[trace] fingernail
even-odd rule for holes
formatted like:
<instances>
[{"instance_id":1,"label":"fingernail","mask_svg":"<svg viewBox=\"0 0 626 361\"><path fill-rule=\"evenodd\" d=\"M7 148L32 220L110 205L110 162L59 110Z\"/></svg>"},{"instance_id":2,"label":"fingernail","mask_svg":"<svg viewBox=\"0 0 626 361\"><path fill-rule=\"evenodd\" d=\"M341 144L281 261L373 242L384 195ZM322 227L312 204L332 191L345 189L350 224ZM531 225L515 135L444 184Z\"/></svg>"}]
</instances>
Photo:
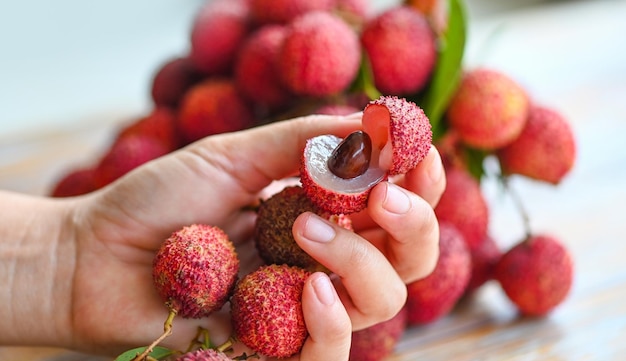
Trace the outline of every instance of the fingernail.
<instances>
[{"instance_id":1,"label":"fingernail","mask_svg":"<svg viewBox=\"0 0 626 361\"><path fill-rule=\"evenodd\" d=\"M398 186L391 183L387 183L387 189L386 196L382 204L383 208L389 212L397 214L404 214L409 211L411 206L409 198L405 191Z\"/></svg>"},{"instance_id":2,"label":"fingernail","mask_svg":"<svg viewBox=\"0 0 626 361\"><path fill-rule=\"evenodd\" d=\"M312 282L315 294L320 303L328 306L333 304L336 300L334 287L331 282L327 275L320 272Z\"/></svg>"},{"instance_id":3,"label":"fingernail","mask_svg":"<svg viewBox=\"0 0 626 361\"><path fill-rule=\"evenodd\" d=\"M336 234L334 229L329 223L318 216L314 214L310 214L306 222L302 236L307 239L311 241L322 243L326 243L332 241Z\"/></svg>"},{"instance_id":4,"label":"fingernail","mask_svg":"<svg viewBox=\"0 0 626 361\"><path fill-rule=\"evenodd\" d=\"M436 183L439 182L443 174L443 166L441 158L435 147L431 146L430 152L436 154L431 160L429 167L427 171L428 172L428 176L432 183Z\"/></svg>"}]
</instances>

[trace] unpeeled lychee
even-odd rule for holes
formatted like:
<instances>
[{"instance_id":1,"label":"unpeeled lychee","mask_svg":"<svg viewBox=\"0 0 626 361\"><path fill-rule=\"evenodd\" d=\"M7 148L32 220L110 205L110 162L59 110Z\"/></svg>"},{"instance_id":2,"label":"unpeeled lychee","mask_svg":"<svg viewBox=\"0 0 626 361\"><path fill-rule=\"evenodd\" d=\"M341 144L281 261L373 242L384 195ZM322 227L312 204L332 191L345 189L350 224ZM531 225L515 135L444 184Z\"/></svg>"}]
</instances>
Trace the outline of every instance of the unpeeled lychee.
<instances>
[{"instance_id":1,"label":"unpeeled lychee","mask_svg":"<svg viewBox=\"0 0 626 361\"><path fill-rule=\"evenodd\" d=\"M547 235L533 235L513 247L504 254L496 266L495 271L495 277L498 281L509 298L523 314L534 316L542 316L550 312L565 299L571 288L573 280L573 261L567 249L557 238Z\"/></svg>"},{"instance_id":2,"label":"unpeeled lychee","mask_svg":"<svg viewBox=\"0 0 626 361\"><path fill-rule=\"evenodd\" d=\"M249 0L251 16L258 24L277 23L283 24L291 21L297 17L312 11L330 11L335 3L335 0Z\"/></svg>"},{"instance_id":3,"label":"unpeeled lychee","mask_svg":"<svg viewBox=\"0 0 626 361\"><path fill-rule=\"evenodd\" d=\"M376 88L383 93L389 95L399 95L414 94L424 88L428 81L434 67L436 58L435 37L425 16L417 10L408 6L396 6L371 19L365 26L361 35L361 42L370 62Z\"/></svg>"},{"instance_id":4,"label":"unpeeled lychee","mask_svg":"<svg viewBox=\"0 0 626 361\"><path fill-rule=\"evenodd\" d=\"M213 349L202 349L186 353L176 359L176 361L232 361L233 359L228 356L224 353L220 351Z\"/></svg>"},{"instance_id":5,"label":"unpeeled lychee","mask_svg":"<svg viewBox=\"0 0 626 361\"><path fill-rule=\"evenodd\" d=\"M392 353L397 343L403 334L407 326L407 310L404 306L397 315L388 320L358 331L352 332L352 340L349 359L351 361L379 361L383 360Z\"/></svg>"},{"instance_id":6,"label":"unpeeled lychee","mask_svg":"<svg viewBox=\"0 0 626 361\"><path fill-rule=\"evenodd\" d=\"M304 212L313 212L348 229L352 229L352 224L350 218L344 215L333 215L319 210L306 195L301 187L293 186L285 188L260 204L254 230L254 240L260 256L267 264L285 264L302 267L311 271L327 271L324 267L299 247L293 236L292 228L296 218Z\"/></svg>"},{"instance_id":7,"label":"unpeeled lychee","mask_svg":"<svg viewBox=\"0 0 626 361\"><path fill-rule=\"evenodd\" d=\"M181 142L177 124L176 114L171 108L163 106L157 106L148 114L132 121L121 129L116 136L116 142L122 138L130 136L144 136L153 138L161 142L167 148L168 152L177 149Z\"/></svg>"},{"instance_id":8,"label":"unpeeled lychee","mask_svg":"<svg viewBox=\"0 0 626 361\"><path fill-rule=\"evenodd\" d=\"M521 132L527 119L529 108L529 100L526 91L513 79L501 72L494 70L482 68L478 68L466 72L462 78L455 94L450 101L447 113L447 117L452 128L456 131L463 142L468 145L479 149L492 150L505 146L512 142Z\"/></svg>"},{"instance_id":9,"label":"unpeeled lychee","mask_svg":"<svg viewBox=\"0 0 626 361\"><path fill-rule=\"evenodd\" d=\"M314 11L295 18L288 26L288 31L282 47L279 63L284 84L296 94L320 97L333 95L345 90L356 77L360 63L361 51L357 34L346 22L337 16L327 12Z\"/></svg>"},{"instance_id":10,"label":"unpeeled lychee","mask_svg":"<svg viewBox=\"0 0 626 361\"><path fill-rule=\"evenodd\" d=\"M153 76L150 92L152 99L156 106L164 106L176 108L187 90L193 85L202 79L201 75L194 66L189 57L176 57L168 60L160 66Z\"/></svg>"},{"instance_id":11,"label":"unpeeled lychee","mask_svg":"<svg viewBox=\"0 0 626 361\"><path fill-rule=\"evenodd\" d=\"M65 197L76 196L88 193L97 189L94 181L95 173L95 169L90 167L86 168L78 168L68 171L59 179L55 183L50 193L51 197Z\"/></svg>"},{"instance_id":12,"label":"unpeeled lychee","mask_svg":"<svg viewBox=\"0 0 626 361\"><path fill-rule=\"evenodd\" d=\"M414 168L427 154L431 146L432 136L430 122L421 109L416 104L400 98L389 96L383 96L378 99L370 102L364 109L362 121L364 131L372 142L372 151L369 162L370 166L362 173L350 178L342 178L336 171L329 167L329 159L336 154L336 150L344 139L331 135L324 135L312 138L307 141L301 161L301 180L303 188L315 205L331 213L342 213L347 214L360 211L366 207L369 193L374 185L387 178L388 174L403 174ZM350 152L355 146L346 146L346 156L353 156ZM362 158L356 158L357 162Z\"/></svg>"},{"instance_id":13,"label":"unpeeled lychee","mask_svg":"<svg viewBox=\"0 0 626 361\"><path fill-rule=\"evenodd\" d=\"M255 351L266 356L282 358L292 356L300 351L308 334L304 320L301 301L304 284L311 273L301 268L284 265L270 265L261 267L255 271L243 277L237 284L231 300L231 309L233 328L237 339Z\"/></svg>"},{"instance_id":14,"label":"unpeeled lychee","mask_svg":"<svg viewBox=\"0 0 626 361\"><path fill-rule=\"evenodd\" d=\"M239 268L239 261L234 246L226 234L218 227L200 224L195 224L183 228L173 233L169 238L165 240L153 261L153 279L155 287L162 299L168 307L184 318L202 318L221 308L226 302L231 294L236 281Z\"/></svg>"},{"instance_id":15,"label":"unpeeled lychee","mask_svg":"<svg viewBox=\"0 0 626 361\"><path fill-rule=\"evenodd\" d=\"M548 182L557 185L573 167L576 156L576 146L574 137L571 127L564 117L555 110L542 106L531 106L527 121L521 133L514 141L496 152L504 174L520 174L534 179Z\"/></svg>"},{"instance_id":16,"label":"unpeeled lychee","mask_svg":"<svg viewBox=\"0 0 626 361\"><path fill-rule=\"evenodd\" d=\"M409 325L422 324L434 322L449 313L463 294L470 279L471 267L471 258L470 253L461 233L452 224L440 223L439 256L436 266L432 273L426 277L407 285L408 294L407 299L408 321Z\"/></svg>"},{"instance_id":17,"label":"unpeeled lychee","mask_svg":"<svg viewBox=\"0 0 626 361\"><path fill-rule=\"evenodd\" d=\"M465 292L466 294L470 294L479 288L489 280L493 279L495 267L503 253L499 246L495 241L494 238L488 235L483 240L478 246L470 250L472 263L471 277Z\"/></svg>"}]
</instances>

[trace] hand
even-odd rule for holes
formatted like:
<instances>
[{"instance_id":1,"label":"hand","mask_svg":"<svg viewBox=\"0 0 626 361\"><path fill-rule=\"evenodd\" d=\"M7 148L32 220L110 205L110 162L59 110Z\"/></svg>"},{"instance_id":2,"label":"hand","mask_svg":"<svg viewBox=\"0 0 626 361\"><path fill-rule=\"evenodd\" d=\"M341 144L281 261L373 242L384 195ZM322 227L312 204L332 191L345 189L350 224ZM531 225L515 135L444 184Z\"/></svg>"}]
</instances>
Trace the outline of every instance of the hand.
<instances>
[{"instance_id":1,"label":"hand","mask_svg":"<svg viewBox=\"0 0 626 361\"><path fill-rule=\"evenodd\" d=\"M76 251L71 290L70 310L66 320L71 337L64 346L83 350L114 353L139 345L147 345L161 334L167 310L153 288L151 277L152 260L161 243L173 231L193 223L205 223L221 227L239 247L242 266L256 267L250 240L255 213L244 210L246 206L256 201L262 191L274 181L297 174L301 151L307 138L328 133L344 136L360 127L360 114L349 117L311 116L239 132L209 137L139 168L102 190L75 200L70 217L75 224ZM300 246L338 275L333 280L334 288L327 287L328 276L317 273L308 280L303 295L303 308L310 335L301 353L293 360L347 359L351 331L391 318L403 306L406 296L405 283L428 274L436 263L438 230L432 207L442 192L445 183L443 176L428 178L441 163L434 149L417 169L396 181L406 189L384 182L372 191L368 210L355 217L355 234L325 223L333 232L323 231L313 214L303 214L294 226L294 234ZM184 350L200 325L208 328L214 341L220 343L231 333L227 313L221 312L206 320L174 319L173 333L162 345ZM405 212L388 213L383 206L394 205L400 209L402 196L407 202ZM325 242L319 242L323 235L333 235Z\"/></svg>"}]
</instances>

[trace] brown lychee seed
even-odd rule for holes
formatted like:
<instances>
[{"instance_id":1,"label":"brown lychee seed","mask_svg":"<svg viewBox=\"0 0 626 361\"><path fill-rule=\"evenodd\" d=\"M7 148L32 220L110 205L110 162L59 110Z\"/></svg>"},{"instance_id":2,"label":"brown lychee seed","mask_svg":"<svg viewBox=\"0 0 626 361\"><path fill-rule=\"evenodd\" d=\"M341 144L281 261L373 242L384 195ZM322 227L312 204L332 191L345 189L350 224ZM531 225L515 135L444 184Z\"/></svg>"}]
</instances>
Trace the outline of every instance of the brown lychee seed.
<instances>
[{"instance_id":1,"label":"brown lychee seed","mask_svg":"<svg viewBox=\"0 0 626 361\"><path fill-rule=\"evenodd\" d=\"M169 308L184 318L202 318L221 308L226 302L231 294L236 281L239 268L239 261L234 246L227 235L220 228L207 225L195 224L183 228L173 233L169 238L165 240L153 261L153 282L158 293Z\"/></svg>"},{"instance_id":2,"label":"brown lychee seed","mask_svg":"<svg viewBox=\"0 0 626 361\"><path fill-rule=\"evenodd\" d=\"M356 131L347 136L333 151L328 161L328 169L334 174L344 179L351 179L361 175L369 168L372 149L371 139L367 134L362 131Z\"/></svg>"},{"instance_id":3,"label":"brown lychee seed","mask_svg":"<svg viewBox=\"0 0 626 361\"><path fill-rule=\"evenodd\" d=\"M300 352L308 333L304 320L302 305L302 294L305 282L311 273L301 268L275 264L267 266L263 266L242 278L237 284L231 300L231 310L233 329L237 339L256 352L269 357L285 358Z\"/></svg>"}]
</instances>

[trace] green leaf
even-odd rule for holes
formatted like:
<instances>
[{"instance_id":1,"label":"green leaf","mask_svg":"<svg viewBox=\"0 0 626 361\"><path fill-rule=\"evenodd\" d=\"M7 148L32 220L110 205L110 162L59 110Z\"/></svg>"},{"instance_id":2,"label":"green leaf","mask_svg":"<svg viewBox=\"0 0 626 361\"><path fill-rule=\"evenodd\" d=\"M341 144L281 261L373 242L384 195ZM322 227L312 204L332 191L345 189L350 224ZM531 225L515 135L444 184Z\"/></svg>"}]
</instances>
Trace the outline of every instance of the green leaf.
<instances>
[{"instance_id":1,"label":"green leaf","mask_svg":"<svg viewBox=\"0 0 626 361\"><path fill-rule=\"evenodd\" d=\"M149 356L155 359L160 360L173 355L176 351L160 346L156 346L150 354L149 352ZM114 361L130 361L138 355L142 353L148 347L146 346L140 347L126 351L117 357Z\"/></svg>"},{"instance_id":2,"label":"green leaf","mask_svg":"<svg viewBox=\"0 0 626 361\"><path fill-rule=\"evenodd\" d=\"M440 47L437 61L429 87L423 98L422 105L423 110L429 118L435 134L442 134L438 130L439 124L443 116L451 98L455 91L462 75L462 62L464 53L466 37L466 13L463 0L449 0L448 15L448 26L446 31L439 37Z\"/></svg>"}]
</instances>

